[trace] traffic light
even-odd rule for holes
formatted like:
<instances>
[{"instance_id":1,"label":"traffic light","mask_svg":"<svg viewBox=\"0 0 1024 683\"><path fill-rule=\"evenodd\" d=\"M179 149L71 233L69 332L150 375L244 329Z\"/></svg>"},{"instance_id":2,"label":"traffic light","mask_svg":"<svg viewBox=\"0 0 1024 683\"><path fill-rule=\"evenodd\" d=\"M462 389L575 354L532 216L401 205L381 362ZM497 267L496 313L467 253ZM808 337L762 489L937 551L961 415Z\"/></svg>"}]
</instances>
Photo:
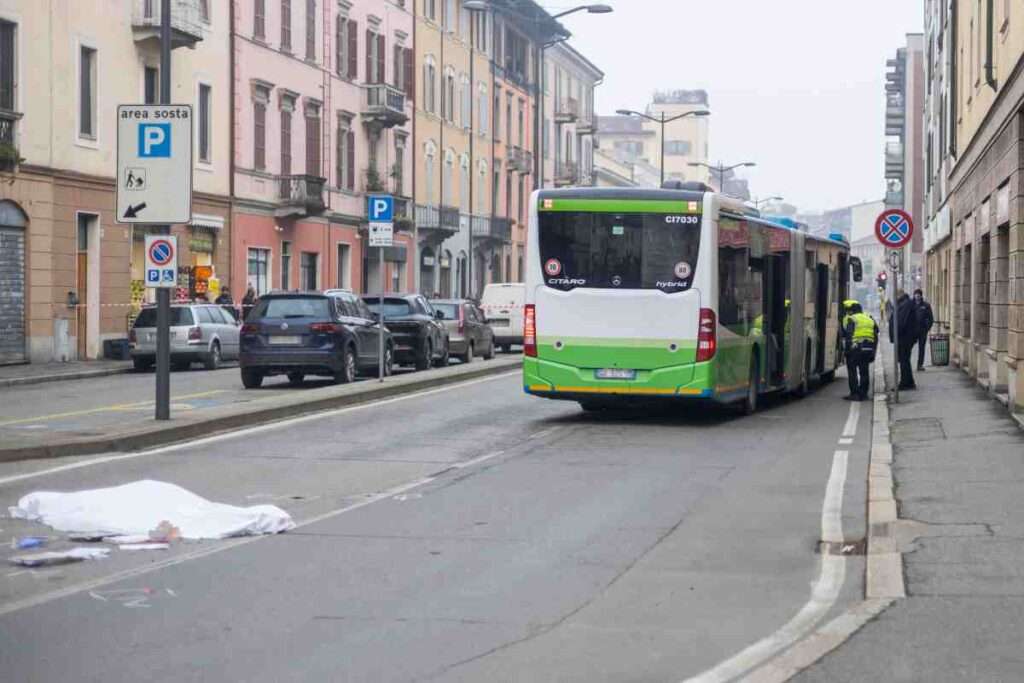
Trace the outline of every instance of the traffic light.
<instances>
[{"instance_id":1,"label":"traffic light","mask_svg":"<svg viewBox=\"0 0 1024 683\"><path fill-rule=\"evenodd\" d=\"M880 290L885 290L887 285L887 273L884 271L878 273L877 278L877 285Z\"/></svg>"}]
</instances>

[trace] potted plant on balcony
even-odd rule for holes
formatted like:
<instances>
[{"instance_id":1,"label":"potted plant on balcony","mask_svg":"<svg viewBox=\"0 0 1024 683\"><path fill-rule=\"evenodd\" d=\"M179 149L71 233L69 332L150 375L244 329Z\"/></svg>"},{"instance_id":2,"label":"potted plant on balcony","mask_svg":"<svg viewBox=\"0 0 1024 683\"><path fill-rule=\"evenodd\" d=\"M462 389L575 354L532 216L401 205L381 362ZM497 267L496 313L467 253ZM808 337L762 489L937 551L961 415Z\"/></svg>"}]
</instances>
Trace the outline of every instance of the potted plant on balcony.
<instances>
[{"instance_id":1,"label":"potted plant on balcony","mask_svg":"<svg viewBox=\"0 0 1024 683\"><path fill-rule=\"evenodd\" d=\"M396 163L391 165L388 175L391 180L391 184L393 189L393 193L397 196L404 196L403 189L403 168L401 164Z\"/></svg>"},{"instance_id":2,"label":"potted plant on balcony","mask_svg":"<svg viewBox=\"0 0 1024 683\"><path fill-rule=\"evenodd\" d=\"M11 172L15 171L18 165L26 160L20 156L18 148L9 142L0 141L0 171L7 171Z\"/></svg>"},{"instance_id":3,"label":"potted plant on balcony","mask_svg":"<svg viewBox=\"0 0 1024 683\"><path fill-rule=\"evenodd\" d=\"M383 177L378 170L375 164L370 164L365 171L365 183L364 187L366 192L387 192L386 184Z\"/></svg>"}]
</instances>

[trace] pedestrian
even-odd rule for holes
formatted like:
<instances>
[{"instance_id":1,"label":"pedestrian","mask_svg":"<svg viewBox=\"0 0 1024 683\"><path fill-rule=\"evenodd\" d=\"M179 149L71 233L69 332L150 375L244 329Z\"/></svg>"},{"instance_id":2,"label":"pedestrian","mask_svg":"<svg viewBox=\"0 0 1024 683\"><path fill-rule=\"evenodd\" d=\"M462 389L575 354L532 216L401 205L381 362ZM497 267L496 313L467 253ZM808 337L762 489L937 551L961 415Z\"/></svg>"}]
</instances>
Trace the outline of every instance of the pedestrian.
<instances>
[{"instance_id":1,"label":"pedestrian","mask_svg":"<svg viewBox=\"0 0 1024 683\"><path fill-rule=\"evenodd\" d=\"M904 290L900 290L897 294L896 304L892 307L894 312L889 322L889 333L890 341L894 340L894 332L897 333L898 341L896 350L899 366L899 381L898 388L902 390L916 390L916 384L914 380L911 359L914 344L917 342L918 328L914 303Z\"/></svg>"},{"instance_id":2,"label":"pedestrian","mask_svg":"<svg viewBox=\"0 0 1024 683\"><path fill-rule=\"evenodd\" d=\"M922 290L919 288L914 291L913 301L914 301L918 331L917 335L918 353L916 370L920 371L924 371L925 348L928 342L928 334L934 323L934 317L932 309L929 302L924 299Z\"/></svg>"},{"instance_id":3,"label":"pedestrian","mask_svg":"<svg viewBox=\"0 0 1024 683\"><path fill-rule=\"evenodd\" d=\"M220 306L232 316L237 322L238 316L238 312L235 307L230 291L229 287L224 287L216 298L214 303Z\"/></svg>"},{"instance_id":4,"label":"pedestrian","mask_svg":"<svg viewBox=\"0 0 1024 683\"><path fill-rule=\"evenodd\" d=\"M867 399L870 385L870 365L875 359L879 329L876 321L869 315L863 312L861 305L856 300L848 300L843 303L847 314L843 319L843 337L845 344L845 355L848 374L849 394L843 399L858 402Z\"/></svg>"},{"instance_id":5,"label":"pedestrian","mask_svg":"<svg viewBox=\"0 0 1024 683\"><path fill-rule=\"evenodd\" d=\"M252 285L249 285L245 294L242 300L242 311L243 321L247 318L254 305L257 298L257 295Z\"/></svg>"}]
</instances>

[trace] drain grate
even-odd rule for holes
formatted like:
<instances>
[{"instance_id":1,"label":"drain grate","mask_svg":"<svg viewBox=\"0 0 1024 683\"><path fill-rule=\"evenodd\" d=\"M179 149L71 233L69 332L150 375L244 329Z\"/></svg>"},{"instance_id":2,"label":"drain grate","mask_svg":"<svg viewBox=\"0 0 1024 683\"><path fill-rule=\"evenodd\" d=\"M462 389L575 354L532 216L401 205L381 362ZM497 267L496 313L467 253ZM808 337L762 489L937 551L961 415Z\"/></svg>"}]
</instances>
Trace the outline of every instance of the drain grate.
<instances>
[{"instance_id":1,"label":"drain grate","mask_svg":"<svg viewBox=\"0 0 1024 683\"><path fill-rule=\"evenodd\" d=\"M861 556L866 554L866 548L867 542L865 538L860 540L837 542L818 541L817 552L822 555L845 556Z\"/></svg>"},{"instance_id":2,"label":"drain grate","mask_svg":"<svg viewBox=\"0 0 1024 683\"><path fill-rule=\"evenodd\" d=\"M946 439L947 437L940 419L932 417L896 420L891 423L891 438L894 443L908 442L913 443Z\"/></svg>"}]
</instances>

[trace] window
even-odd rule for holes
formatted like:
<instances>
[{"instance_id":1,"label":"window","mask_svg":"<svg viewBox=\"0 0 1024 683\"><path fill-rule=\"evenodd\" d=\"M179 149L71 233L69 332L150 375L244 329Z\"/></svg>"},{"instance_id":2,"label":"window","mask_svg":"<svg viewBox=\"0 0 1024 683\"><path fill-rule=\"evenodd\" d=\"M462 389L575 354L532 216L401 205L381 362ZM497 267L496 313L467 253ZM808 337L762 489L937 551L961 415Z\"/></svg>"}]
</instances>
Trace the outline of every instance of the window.
<instances>
[{"instance_id":1,"label":"window","mask_svg":"<svg viewBox=\"0 0 1024 683\"><path fill-rule=\"evenodd\" d=\"M436 113L436 61L432 55L427 55L424 62L424 109L430 113Z\"/></svg>"},{"instance_id":2,"label":"window","mask_svg":"<svg viewBox=\"0 0 1024 683\"><path fill-rule=\"evenodd\" d=\"M436 149L432 142L428 141L425 145L425 185L426 203L431 206L435 201L434 190L435 186L436 158Z\"/></svg>"},{"instance_id":3,"label":"window","mask_svg":"<svg viewBox=\"0 0 1024 683\"><path fill-rule=\"evenodd\" d=\"M79 213L77 216L77 251L80 253L86 253L89 249L89 230L90 224L96 220L96 216L92 215Z\"/></svg>"},{"instance_id":4,"label":"window","mask_svg":"<svg viewBox=\"0 0 1024 683\"><path fill-rule=\"evenodd\" d=\"M505 114L505 142L511 144L512 140L512 93L506 93Z\"/></svg>"},{"instance_id":5,"label":"window","mask_svg":"<svg viewBox=\"0 0 1024 683\"><path fill-rule=\"evenodd\" d=\"M211 23L210 4L210 0L199 0L199 4L200 16L202 21L207 24Z\"/></svg>"},{"instance_id":6,"label":"window","mask_svg":"<svg viewBox=\"0 0 1024 683\"><path fill-rule=\"evenodd\" d=\"M479 100L478 107L478 123L477 127L480 134L487 135L488 129L488 107L489 101L487 85L481 82L478 85L478 96Z\"/></svg>"},{"instance_id":7,"label":"window","mask_svg":"<svg viewBox=\"0 0 1024 683\"><path fill-rule=\"evenodd\" d=\"M665 145L665 154L669 156L685 156L690 154L692 150L692 144L690 141L682 140L666 140Z\"/></svg>"},{"instance_id":8,"label":"window","mask_svg":"<svg viewBox=\"0 0 1024 683\"><path fill-rule=\"evenodd\" d=\"M261 41L265 39L266 13L265 0L254 0L254 30L253 32L254 38Z\"/></svg>"},{"instance_id":9,"label":"window","mask_svg":"<svg viewBox=\"0 0 1024 683\"><path fill-rule=\"evenodd\" d=\"M351 290L351 283L350 278L351 270L350 257L350 245L346 244L337 244L337 287Z\"/></svg>"},{"instance_id":10,"label":"window","mask_svg":"<svg viewBox=\"0 0 1024 683\"><path fill-rule=\"evenodd\" d=\"M269 249L255 248L248 248L248 285L252 287L257 295L261 296L269 291L269 267L270 253Z\"/></svg>"},{"instance_id":11,"label":"window","mask_svg":"<svg viewBox=\"0 0 1024 683\"><path fill-rule=\"evenodd\" d=\"M96 50L85 46L80 46L79 65L79 136L85 138L96 139Z\"/></svg>"},{"instance_id":12,"label":"window","mask_svg":"<svg viewBox=\"0 0 1024 683\"><path fill-rule=\"evenodd\" d=\"M495 139L500 139L501 121L501 91L500 87L495 87L494 104L494 113L493 111L494 120L493 131Z\"/></svg>"},{"instance_id":13,"label":"window","mask_svg":"<svg viewBox=\"0 0 1024 683\"><path fill-rule=\"evenodd\" d=\"M453 31L455 27L456 17L456 0L444 0L444 9L443 24L445 29L449 31Z\"/></svg>"},{"instance_id":14,"label":"window","mask_svg":"<svg viewBox=\"0 0 1024 683\"><path fill-rule=\"evenodd\" d=\"M319 289L319 253L304 252L301 254L300 271L300 288L304 291L315 291Z\"/></svg>"},{"instance_id":15,"label":"window","mask_svg":"<svg viewBox=\"0 0 1024 683\"><path fill-rule=\"evenodd\" d=\"M451 66L445 67L444 80L444 85L442 93L442 114L444 119L453 124L455 120L454 110L455 112L455 75L454 70Z\"/></svg>"},{"instance_id":16,"label":"window","mask_svg":"<svg viewBox=\"0 0 1024 683\"><path fill-rule=\"evenodd\" d=\"M487 25L488 17L486 12L472 12L473 32L473 39L476 50L487 53L487 34L488 36Z\"/></svg>"},{"instance_id":17,"label":"window","mask_svg":"<svg viewBox=\"0 0 1024 683\"><path fill-rule=\"evenodd\" d=\"M280 163L280 174L286 176L292 174L292 115L294 107L294 101L290 98L285 98L282 103L282 107L280 113L280 149L281 156Z\"/></svg>"},{"instance_id":18,"label":"window","mask_svg":"<svg viewBox=\"0 0 1024 683\"><path fill-rule=\"evenodd\" d=\"M462 213L468 213L471 209L469 201L470 182L471 178L470 161L468 154L464 154L460 160L460 195L459 206Z\"/></svg>"},{"instance_id":19,"label":"window","mask_svg":"<svg viewBox=\"0 0 1024 683\"><path fill-rule=\"evenodd\" d=\"M392 169L393 193L398 196L404 196L404 157L406 145L406 139L396 134L395 139L395 160Z\"/></svg>"},{"instance_id":20,"label":"window","mask_svg":"<svg viewBox=\"0 0 1024 683\"><path fill-rule=\"evenodd\" d=\"M316 61L316 0L306 0L306 60L311 61Z\"/></svg>"},{"instance_id":21,"label":"window","mask_svg":"<svg viewBox=\"0 0 1024 683\"><path fill-rule=\"evenodd\" d=\"M762 313L750 311L751 286L750 279L749 223L723 217L719 220L719 290L718 313L719 322L736 334L744 336L748 334L753 320ZM813 301L813 293L808 286L806 295ZM809 278L815 285L817 278Z\"/></svg>"},{"instance_id":22,"label":"window","mask_svg":"<svg viewBox=\"0 0 1024 683\"><path fill-rule=\"evenodd\" d=\"M524 110L525 104L524 100L520 99L518 101L518 117L517 121L518 129L518 145L523 148L524 144Z\"/></svg>"},{"instance_id":23,"label":"window","mask_svg":"<svg viewBox=\"0 0 1024 683\"><path fill-rule=\"evenodd\" d=\"M153 67L144 67L144 104L158 104L159 90L159 73L157 68Z\"/></svg>"},{"instance_id":24,"label":"window","mask_svg":"<svg viewBox=\"0 0 1024 683\"><path fill-rule=\"evenodd\" d=\"M517 207L518 221L520 225L524 224L523 210L525 205L524 198L524 177L521 173L518 177L518 205Z\"/></svg>"},{"instance_id":25,"label":"window","mask_svg":"<svg viewBox=\"0 0 1024 683\"><path fill-rule=\"evenodd\" d=\"M256 96L253 103L254 109L254 168L258 170L264 170L266 166L266 110L269 99L269 89L258 87L256 90Z\"/></svg>"},{"instance_id":26,"label":"window","mask_svg":"<svg viewBox=\"0 0 1024 683\"><path fill-rule=\"evenodd\" d=\"M487 198L485 189L487 184L487 165L485 160L481 159L479 163L476 199L476 213L479 215L486 215Z\"/></svg>"},{"instance_id":27,"label":"window","mask_svg":"<svg viewBox=\"0 0 1024 683\"><path fill-rule=\"evenodd\" d=\"M338 75L346 78L348 71L348 18L340 14L336 16L335 27L335 70Z\"/></svg>"},{"instance_id":28,"label":"window","mask_svg":"<svg viewBox=\"0 0 1024 683\"><path fill-rule=\"evenodd\" d=\"M442 205L449 206L453 205L452 198L452 187L454 179L454 164L455 160L453 151L449 149L444 152L444 162L442 184L442 197L441 201Z\"/></svg>"},{"instance_id":29,"label":"window","mask_svg":"<svg viewBox=\"0 0 1024 683\"><path fill-rule=\"evenodd\" d=\"M16 57L17 53L16 36L16 24L0 20L0 109L5 109L11 111L15 110L17 106L16 88L17 84L17 70Z\"/></svg>"},{"instance_id":30,"label":"window","mask_svg":"<svg viewBox=\"0 0 1024 683\"><path fill-rule=\"evenodd\" d=\"M341 116L338 126L336 164L336 184L338 188L354 192L355 168L355 154L354 133L351 128L351 120Z\"/></svg>"},{"instance_id":31,"label":"window","mask_svg":"<svg viewBox=\"0 0 1024 683\"><path fill-rule=\"evenodd\" d=\"M215 324L214 314L211 311L211 307L203 306L195 308L195 312L197 313L200 324ZM219 316L217 316L216 322L220 323Z\"/></svg>"},{"instance_id":32,"label":"window","mask_svg":"<svg viewBox=\"0 0 1024 683\"><path fill-rule=\"evenodd\" d=\"M385 82L385 48L383 35L379 34L376 28L371 28L366 31L366 83L381 83Z\"/></svg>"},{"instance_id":33,"label":"window","mask_svg":"<svg viewBox=\"0 0 1024 683\"><path fill-rule=\"evenodd\" d=\"M472 101L471 84L468 76L463 73L460 77L461 124L465 129L472 129Z\"/></svg>"},{"instance_id":34,"label":"window","mask_svg":"<svg viewBox=\"0 0 1024 683\"><path fill-rule=\"evenodd\" d=\"M437 0L423 0L424 16L428 19L436 22L437 17L436 12L436 4Z\"/></svg>"},{"instance_id":35,"label":"window","mask_svg":"<svg viewBox=\"0 0 1024 683\"><path fill-rule=\"evenodd\" d=\"M630 156L639 158L643 156L643 143L636 141L614 141L613 146L615 151L626 154Z\"/></svg>"},{"instance_id":36,"label":"window","mask_svg":"<svg viewBox=\"0 0 1024 683\"><path fill-rule=\"evenodd\" d=\"M543 155L545 159L551 159L550 138L551 131L549 119L545 118L543 125L542 137Z\"/></svg>"},{"instance_id":37,"label":"window","mask_svg":"<svg viewBox=\"0 0 1024 683\"><path fill-rule=\"evenodd\" d=\"M402 292L405 288L403 283L404 281L404 262L390 262L391 280L391 292Z\"/></svg>"},{"instance_id":38,"label":"window","mask_svg":"<svg viewBox=\"0 0 1024 683\"><path fill-rule=\"evenodd\" d=\"M280 47L282 51L290 52L292 46L291 42L292 32L291 0L281 0L281 43Z\"/></svg>"},{"instance_id":39,"label":"window","mask_svg":"<svg viewBox=\"0 0 1024 683\"><path fill-rule=\"evenodd\" d=\"M197 124L198 128L199 160L205 163L210 163L212 158L211 151L211 133L212 129L211 112L212 99L211 94L211 86L204 84L199 84L198 118Z\"/></svg>"},{"instance_id":40,"label":"window","mask_svg":"<svg viewBox=\"0 0 1024 683\"><path fill-rule=\"evenodd\" d=\"M506 173L505 192L505 217L510 219L512 216L511 210L512 200L512 180L513 174L511 170Z\"/></svg>"},{"instance_id":41,"label":"window","mask_svg":"<svg viewBox=\"0 0 1024 683\"><path fill-rule=\"evenodd\" d=\"M284 240L281 244L281 268L280 285L282 290L287 291L290 289L291 251L291 243Z\"/></svg>"},{"instance_id":42,"label":"window","mask_svg":"<svg viewBox=\"0 0 1024 683\"><path fill-rule=\"evenodd\" d=\"M404 57L405 51L403 45L395 44L393 47L393 79L392 83L394 87L400 90L405 90Z\"/></svg>"},{"instance_id":43,"label":"window","mask_svg":"<svg viewBox=\"0 0 1024 683\"><path fill-rule=\"evenodd\" d=\"M319 105L308 103L305 110L306 136L306 173L313 176L318 176L322 175L320 149L320 110Z\"/></svg>"},{"instance_id":44,"label":"window","mask_svg":"<svg viewBox=\"0 0 1024 683\"><path fill-rule=\"evenodd\" d=\"M459 21L459 34L461 39L466 43L470 43L471 37L472 23L471 19L472 11L464 8L462 8L460 12Z\"/></svg>"}]
</instances>

